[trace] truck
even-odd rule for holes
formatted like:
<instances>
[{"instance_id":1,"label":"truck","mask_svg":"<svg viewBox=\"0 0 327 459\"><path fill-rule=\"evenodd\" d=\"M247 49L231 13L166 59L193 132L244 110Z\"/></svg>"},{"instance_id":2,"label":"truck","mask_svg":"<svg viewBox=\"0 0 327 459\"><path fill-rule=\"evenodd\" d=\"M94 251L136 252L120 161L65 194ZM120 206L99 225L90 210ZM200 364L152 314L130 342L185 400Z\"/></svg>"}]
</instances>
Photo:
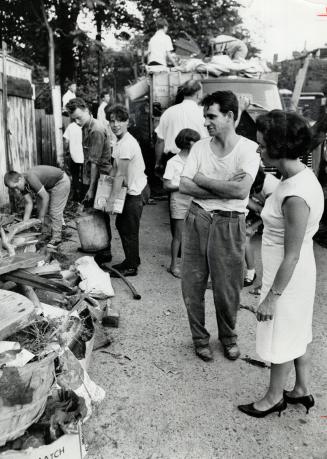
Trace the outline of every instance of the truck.
<instances>
[{"instance_id":1,"label":"truck","mask_svg":"<svg viewBox=\"0 0 327 459\"><path fill-rule=\"evenodd\" d=\"M262 75L262 78L249 78L234 76L212 78L206 75L194 72L163 71L152 73L144 77L128 91L129 97L128 103L132 121L131 131L140 143L146 164L146 171L151 180L153 174L155 158L154 152L155 136L155 129L164 110L174 104L178 90L187 80L196 79L201 81L204 95L220 90L232 90L237 96L242 95L248 97L251 104L247 112L243 114L237 129L238 133L252 140L256 139L255 126L254 122L258 115L274 109L282 109L282 104L277 85L278 74L274 73ZM139 97L134 96L139 96L141 91L145 92Z\"/></svg>"}]
</instances>

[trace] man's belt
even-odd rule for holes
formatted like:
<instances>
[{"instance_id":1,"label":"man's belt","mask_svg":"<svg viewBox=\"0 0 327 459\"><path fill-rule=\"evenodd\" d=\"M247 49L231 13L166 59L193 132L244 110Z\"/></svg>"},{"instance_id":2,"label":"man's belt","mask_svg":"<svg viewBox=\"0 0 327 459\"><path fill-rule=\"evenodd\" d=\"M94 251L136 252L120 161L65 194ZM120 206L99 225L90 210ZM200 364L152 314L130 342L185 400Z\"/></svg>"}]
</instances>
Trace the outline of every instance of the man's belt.
<instances>
[{"instance_id":1,"label":"man's belt","mask_svg":"<svg viewBox=\"0 0 327 459\"><path fill-rule=\"evenodd\" d=\"M242 212L235 211L217 210L207 211L200 206L200 205L195 202L192 202L192 204L204 211L209 213L211 216L216 215L229 218L237 218L243 215L245 214Z\"/></svg>"}]
</instances>

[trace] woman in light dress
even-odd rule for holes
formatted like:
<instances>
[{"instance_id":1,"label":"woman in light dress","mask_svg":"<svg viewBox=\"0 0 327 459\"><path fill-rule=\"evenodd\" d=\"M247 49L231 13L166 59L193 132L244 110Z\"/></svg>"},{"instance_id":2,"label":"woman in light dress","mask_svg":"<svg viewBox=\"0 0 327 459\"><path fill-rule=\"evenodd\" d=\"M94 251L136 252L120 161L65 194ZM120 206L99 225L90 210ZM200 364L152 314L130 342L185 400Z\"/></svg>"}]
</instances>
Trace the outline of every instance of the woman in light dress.
<instances>
[{"instance_id":1,"label":"woman in light dress","mask_svg":"<svg viewBox=\"0 0 327 459\"><path fill-rule=\"evenodd\" d=\"M275 166L283 176L279 184L267 200L261 215L264 225L262 242L263 281L260 303L256 313L258 322L257 327L256 350L261 358L271 362L271 368L269 388L264 396L254 403L239 406L240 411L255 417L263 417L272 412L280 413L287 408L287 403L304 405L308 411L314 404L314 399L310 392L308 378L310 359L306 348L312 339L312 320L316 278L316 270L312 238L318 228L324 205L323 191L314 173L302 163L299 158L306 154L310 139L310 133L305 120L296 113L274 110L257 118L257 139L262 160L265 165ZM284 390L289 372L294 363L296 378L294 388L288 392Z\"/></svg>"}]
</instances>

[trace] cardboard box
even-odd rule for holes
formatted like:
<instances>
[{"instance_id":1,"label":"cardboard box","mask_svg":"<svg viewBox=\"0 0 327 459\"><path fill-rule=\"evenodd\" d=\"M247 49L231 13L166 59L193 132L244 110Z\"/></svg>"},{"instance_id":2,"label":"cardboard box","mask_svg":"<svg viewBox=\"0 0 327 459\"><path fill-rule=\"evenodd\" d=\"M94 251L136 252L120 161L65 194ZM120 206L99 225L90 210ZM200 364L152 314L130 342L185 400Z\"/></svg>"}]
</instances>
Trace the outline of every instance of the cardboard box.
<instances>
[{"instance_id":1,"label":"cardboard box","mask_svg":"<svg viewBox=\"0 0 327 459\"><path fill-rule=\"evenodd\" d=\"M61 459L83 459L84 457L81 436L81 429L80 426L77 434L64 435L49 445L45 445L38 448L29 448L26 450L16 451L18 450L11 450L0 454L0 459L52 459L56 458Z\"/></svg>"},{"instance_id":2,"label":"cardboard box","mask_svg":"<svg viewBox=\"0 0 327 459\"><path fill-rule=\"evenodd\" d=\"M113 182L113 177L106 175L101 174L99 178L98 183L97 190L94 202L94 208L108 213L111 209L109 209L108 202L111 194ZM120 191L119 197L115 201L113 211L115 213L122 213L124 205L127 192L127 187L122 187Z\"/></svg>"}]
</instances>

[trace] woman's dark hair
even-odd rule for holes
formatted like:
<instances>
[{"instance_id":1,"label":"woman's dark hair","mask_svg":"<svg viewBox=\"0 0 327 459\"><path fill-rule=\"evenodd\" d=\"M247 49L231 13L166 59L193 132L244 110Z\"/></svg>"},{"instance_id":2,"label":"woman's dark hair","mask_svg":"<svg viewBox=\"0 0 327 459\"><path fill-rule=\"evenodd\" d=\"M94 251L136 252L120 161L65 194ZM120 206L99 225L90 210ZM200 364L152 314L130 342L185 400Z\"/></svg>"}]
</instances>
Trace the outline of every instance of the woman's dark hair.
<instances>
[{"instance_id":1,"label":"woman's dark hair","mask_svg":"<svg viewBox=\"0 0 327 459\"><path fill-rule=\"evenodd\" d=\"M261 133L266 144L267 152L271 159L279 159L283 158L292 159L296 159L306 154L311 140L311 134L306 121L302 116L294 112L285 112L281 110L273 110L268 113L260 116L256 119L256 129Z\"/></svg>"},{"instance_id":2,"label":"woman's dark hair","mask_svg":"<svg viewBox=\"0 0 327 459\"><path fill-rule=\"evenodd\" d=\"M264 183L266 174L265 174L264 170L261 165L258 170L257 174L253 183L250 191L250 195L254 193L260 193L262 190Z\"/></svg>"},{"instance_id":3,"label":"woman's dark hair","mask_svg":"<svg viewBox=\"0 0 327 459\"><path fill-rule=\"evenodd\" d=\"M236 95L231 91L217 91L213 93L205 96L202 101L202 105L207 108L215 104L218 104L221 113L226 114L230 111L234 114L234 121L236 121L238 117L238 101Z\"/></svg>"},{"instance_id":4,"label":"woman's dark hair","mask_svg":"<svg viewBox=\"0 0 327 459\"><path fill-rule=\"evenodd\" d=\"M179 149L183 150L184 149L190 149L192 140L194 142L200 140L200 136L198 132L194 130L190 129L186 128L188 129L182 129L177 136L175 140L176 145Z\"/></svg>"},{"instance_id":5,"label":"woman's dark hair","mask_svg":"<svg viewBox=\"0 0 327 459\"><path fill-rule=\"evenodd\" d=\"M120 104L116 104L112 106L106 106L104 110L106 115L106 119L110 122L110 115L115 115L115 118L119 121L127 121L129 118L129 113L127 109L124 105Z\"/></svg>"}]
</instances>

